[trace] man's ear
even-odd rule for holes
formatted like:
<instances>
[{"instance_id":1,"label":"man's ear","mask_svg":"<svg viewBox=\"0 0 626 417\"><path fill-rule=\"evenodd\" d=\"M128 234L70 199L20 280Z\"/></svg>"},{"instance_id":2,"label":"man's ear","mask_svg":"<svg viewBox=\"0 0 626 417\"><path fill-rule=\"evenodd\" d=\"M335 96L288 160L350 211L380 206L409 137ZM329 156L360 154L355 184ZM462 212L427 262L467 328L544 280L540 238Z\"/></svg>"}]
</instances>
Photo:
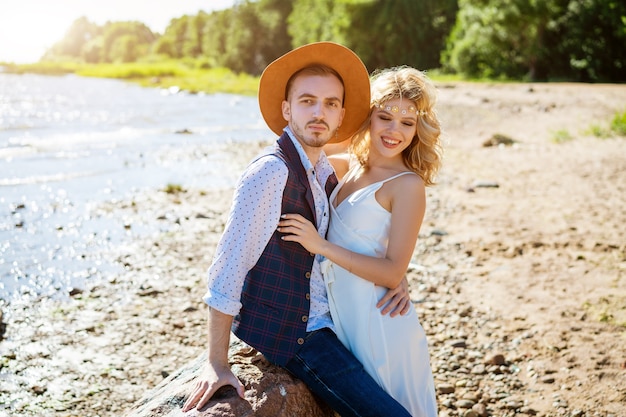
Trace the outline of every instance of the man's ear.
<instances>
[{"instance_id":1,"label":"man's ear","mask_svg":"<svg viewBox=\"0 0 626 417\"><path fill-rule=\"evenodd\" d=\"M338 128L342 125L344 117L345 117L345 108L342 108L341 111L341 115L338 126L337 128Z\"/></svg>"},{"instance_id":2,"label":"man's ear","mask_svg":"<svg viewBox=\"0 0 626 417\"><path fill-rule=\"evenodd\" d=\"M281 109L282 107L282 114L285 121L289 122L290 120L291 113L290 109L290 105L288 101L284 100L283 99Z\"/></svg>"}]
</instances>

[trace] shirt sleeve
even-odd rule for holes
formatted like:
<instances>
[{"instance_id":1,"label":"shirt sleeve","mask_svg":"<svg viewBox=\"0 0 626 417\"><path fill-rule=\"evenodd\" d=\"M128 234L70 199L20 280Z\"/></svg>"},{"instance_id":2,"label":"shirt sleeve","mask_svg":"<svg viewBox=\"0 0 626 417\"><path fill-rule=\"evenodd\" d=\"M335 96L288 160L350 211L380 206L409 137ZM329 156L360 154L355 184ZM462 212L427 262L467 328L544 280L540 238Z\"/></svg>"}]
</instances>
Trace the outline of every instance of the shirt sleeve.
<instances>
[{"instance_id":1,"label":"shirt sleeve","mask_svg":"<svg viewBox=\"0 0 626 417\"><path fill-rule=\"evenodd\" d=\"M208 288L203 298L208 305L226 314L236 316L241 308L240 298L245 278L248 272L257 262L278 225L282 208L282 198L288 175L288 170L284 162L271 154L261 157L249 165L240 178L236 186L231 209L223 234L218 243L213 261L208 271Z\"/></svg>"}]
</instances>

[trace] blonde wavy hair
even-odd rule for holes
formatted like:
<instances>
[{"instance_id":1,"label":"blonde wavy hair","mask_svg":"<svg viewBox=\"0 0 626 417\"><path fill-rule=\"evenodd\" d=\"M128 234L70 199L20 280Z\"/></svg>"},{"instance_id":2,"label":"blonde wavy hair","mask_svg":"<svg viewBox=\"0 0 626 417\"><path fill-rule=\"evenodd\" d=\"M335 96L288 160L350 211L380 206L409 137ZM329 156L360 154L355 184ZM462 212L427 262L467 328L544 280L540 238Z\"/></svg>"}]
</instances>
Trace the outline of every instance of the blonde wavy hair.
<instances>
[{"instance_id":1,"label":"blonde wavy hair","mask_svg":"<svg viewBox=\"0 0 626 417\"><path fill-rule=\"evenodd\" d=\"M371 99L369 116L352 139L350 147L353 153L362 167L367 168L370 139L370 121L374 109L390 100L398 98L411 100L415 105L418 113L416 134L411 143L402 153L403 159L406 166L421 177L427 187L435 184L435 178L441 165L443 150L441 143L441 126L434 108L437 96L436 88L430 79L422 72L414 68L406 66L400 66L376 71L371 75Z\"/></svg>"}]
</instances>

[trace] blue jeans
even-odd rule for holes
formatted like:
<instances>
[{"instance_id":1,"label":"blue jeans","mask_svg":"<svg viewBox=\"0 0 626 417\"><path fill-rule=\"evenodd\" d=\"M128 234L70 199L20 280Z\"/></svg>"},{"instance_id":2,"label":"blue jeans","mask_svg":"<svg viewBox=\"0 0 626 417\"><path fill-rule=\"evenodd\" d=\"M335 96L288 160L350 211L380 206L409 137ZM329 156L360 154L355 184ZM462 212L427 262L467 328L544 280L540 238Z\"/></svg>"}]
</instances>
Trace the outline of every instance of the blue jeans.
<instances>
[{"instance_id":1,"label":"blue jeans","mask_svg":"<svg viewBox=\"0 0 626 417\"><path fill-rule=\"evenodd\" d=\"M395 400L381 388L378 384L365 370L362 365L357 359L341 342L332 330L326 328L309 333L304 344L293 358L286 364L285 368L301 380L316 394L343 417L380 417L387 416L400 417L404 416L411 417L409 413Z\"/></svg>"}]
</instances>

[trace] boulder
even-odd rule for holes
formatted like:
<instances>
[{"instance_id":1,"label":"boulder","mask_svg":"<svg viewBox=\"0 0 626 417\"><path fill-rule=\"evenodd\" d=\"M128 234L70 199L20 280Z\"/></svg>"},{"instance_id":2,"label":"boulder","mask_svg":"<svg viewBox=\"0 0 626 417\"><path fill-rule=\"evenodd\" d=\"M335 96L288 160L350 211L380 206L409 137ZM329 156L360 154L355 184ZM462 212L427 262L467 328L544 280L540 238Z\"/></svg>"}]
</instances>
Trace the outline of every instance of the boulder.
<instances>
[{"instance_id":1,"label":"boulder","mask_svg":"<svg viewBox=\"0 0 626 417\"><path fill-rule=\"evenodd\" d=\"M334 412L310 392L303 382L295 378L285 370L272 364L261 354L253 348L240 346L230 349L229 358L232 370L245 387L245 399L240 398L233 387L222 387L201 410L192 410L184 414L181 409L208 359L206 352L170 375L131 408L124 416L128 417L171 417L175 416L212 417L246 417L250 416L267 417L295 416L326 417L335 417Z\"/></svg>"}]
</instances>

